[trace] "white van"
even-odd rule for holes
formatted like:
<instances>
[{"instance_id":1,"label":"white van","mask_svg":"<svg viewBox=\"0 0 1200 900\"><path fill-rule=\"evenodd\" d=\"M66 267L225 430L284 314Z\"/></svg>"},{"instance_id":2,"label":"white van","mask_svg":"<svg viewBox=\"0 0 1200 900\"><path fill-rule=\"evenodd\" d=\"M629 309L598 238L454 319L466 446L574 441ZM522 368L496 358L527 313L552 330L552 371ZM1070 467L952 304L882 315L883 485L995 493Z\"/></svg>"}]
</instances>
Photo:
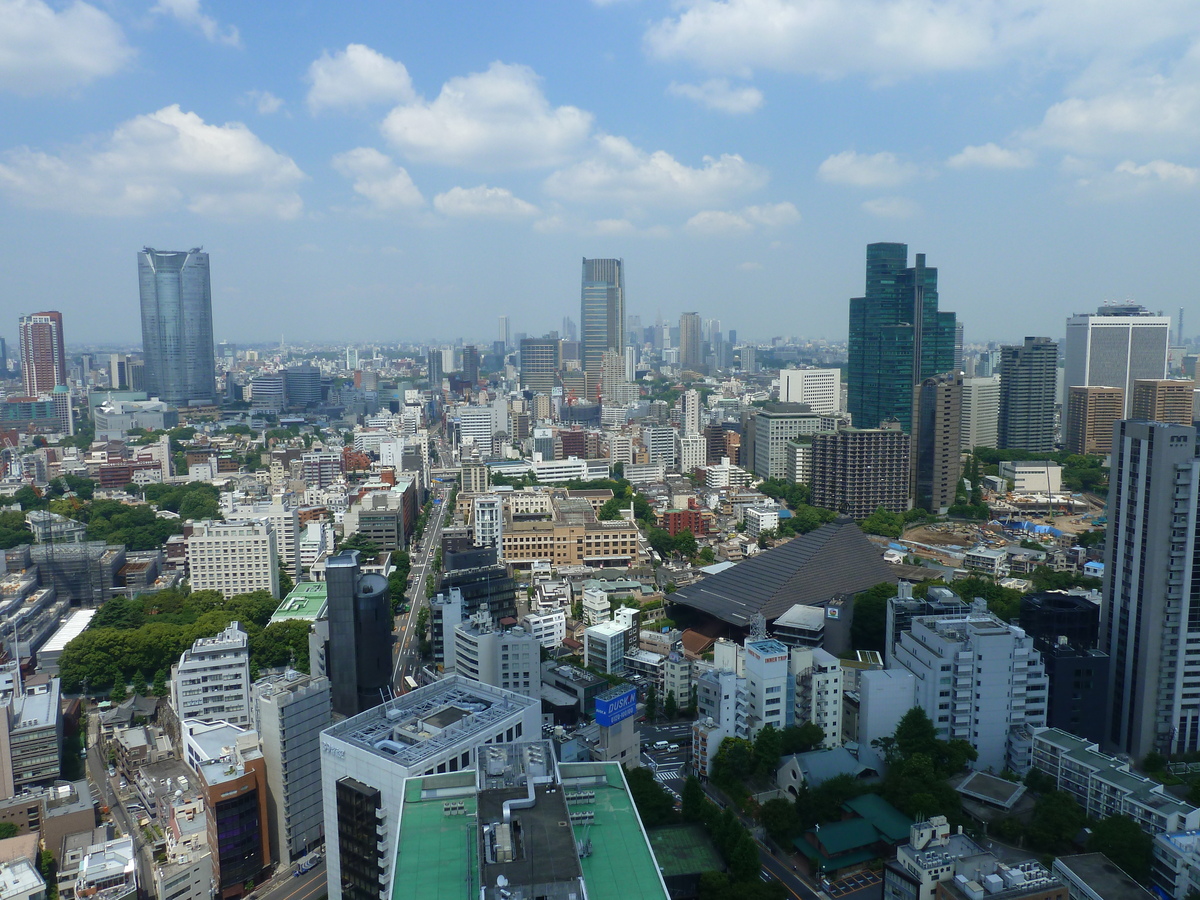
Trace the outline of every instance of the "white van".
<instances>
[{"instance_id":1,"label":"white van","mask_svg":"<svg viewBox=\"0 0 1200 900\"><path fill-rule=\"evenodd\" d=\"M657 751L662 751L668 749L669 745L668 741L662 740L658 740L653 745L653 749Z\"/></svg>"}]
</instances>

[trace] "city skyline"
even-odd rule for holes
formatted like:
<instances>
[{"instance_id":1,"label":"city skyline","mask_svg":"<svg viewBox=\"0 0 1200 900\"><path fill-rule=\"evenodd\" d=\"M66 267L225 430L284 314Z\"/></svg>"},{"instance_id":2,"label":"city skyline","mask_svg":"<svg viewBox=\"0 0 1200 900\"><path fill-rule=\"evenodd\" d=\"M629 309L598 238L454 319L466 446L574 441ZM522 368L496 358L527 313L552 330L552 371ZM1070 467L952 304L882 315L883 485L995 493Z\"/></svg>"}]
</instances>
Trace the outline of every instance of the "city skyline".
<instances>
[{"instance_id":1,"label":"city skyline","mask_svg":"<svg viewBox=\"0 0 1200 900\"><path fill-rule=\"evenodd\" d=\"M1129 299L1173 314L1189 289L1187 226L1200 184L1195 129L1198 81L1185 49L1200 33L1200 12L1170 3L1151 14L1121 6L1076 17L1049 3L1026 12L878 1L809 18L788 0L593 3L503 10L483 4L464 17L439 8L307 9L285 24L269 10L207 0L110 7L81 3L59 10L40 0L4 0L0 42L11 50L0 67L0 112L8 126L0 154L6 292L21 309L60 308L75 334L108 344L136 339L127 247L204 245L220 262L212 285L217 338L419 340L508 315L514 333L543 334L573 310L579 256L627 260L628 314L673 320L684 310L724 319L746 337L844 338L843 301L862 291L857 256L865 243L903 240L940 261L943 290L973 340L1018 341L1027 334L1061 335L1061 322L1108 299ZM928 127L911 128L913 110L928 110Z\"/></svg>"}]
</instances>

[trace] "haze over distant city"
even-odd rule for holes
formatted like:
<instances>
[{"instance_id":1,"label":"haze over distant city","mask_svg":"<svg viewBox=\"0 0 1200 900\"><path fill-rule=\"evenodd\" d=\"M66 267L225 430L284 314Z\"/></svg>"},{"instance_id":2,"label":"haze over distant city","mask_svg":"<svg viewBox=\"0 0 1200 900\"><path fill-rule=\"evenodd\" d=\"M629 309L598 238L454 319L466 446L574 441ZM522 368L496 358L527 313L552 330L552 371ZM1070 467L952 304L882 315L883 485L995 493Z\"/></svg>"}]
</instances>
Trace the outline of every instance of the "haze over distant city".
<instances>
[{"instance_id":1,"label":"haze over distant city","mask_svg":"<svg viewBox=\"0 0 1200 900\"><path fill-rule=\"evenodd\" d=\"M864 244L900 240L938 269L942 308L957 311L968 342L1063 334L1065 317L1125 298L1196 324L1193 263L1200 170L1200 6L1189 2L983 4L865 0L836 4L759 0L521 4L291 4L283 17L277 5L189 0L48 3L41 0L0 0L0 260L6 316L0 332L11 340L18 311L61 309L69 344L139 341L136 251L203 246L211 255L215 338L241 341L495 339L496 315L509 315L514 332L540 334L579 312L580 257L625 259L628 313L648 323L693 309L755 339L781 335L845 339L848 298L862 294Z\"/></svg>"}]
</instances>

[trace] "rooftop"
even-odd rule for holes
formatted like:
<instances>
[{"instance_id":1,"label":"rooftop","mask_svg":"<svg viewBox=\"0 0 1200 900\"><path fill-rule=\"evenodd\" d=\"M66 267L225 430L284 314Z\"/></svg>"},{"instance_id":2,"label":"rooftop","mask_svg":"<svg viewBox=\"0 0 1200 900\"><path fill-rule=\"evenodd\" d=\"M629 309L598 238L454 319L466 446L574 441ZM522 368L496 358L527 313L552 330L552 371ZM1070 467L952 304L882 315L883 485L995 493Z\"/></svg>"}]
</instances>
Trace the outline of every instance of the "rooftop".
<instances>
[{"instance_id":1,"label":"rooftop","mask_svg":"<svg viewBox=\"0 0 1200 900\"><path fill-rule=\"evenodd\" d=\"M300 582L285 598L270 618L270 623L296 619L313 621L321 617L325 611L327 603L327 582Z\"/></svg>"},{"instance_id":2,"label":"rooftop","mask_svg":"<svg viewBox=\"0 0 1200 900\"><path fill-rule=\"evenodd\" d=\"M1150 900L1154 895L1141 886L1102 852L1057 857L1053 865L1054 874L1072 876L1085 884L1104 900Z\"/></svg>"}]
</instances>

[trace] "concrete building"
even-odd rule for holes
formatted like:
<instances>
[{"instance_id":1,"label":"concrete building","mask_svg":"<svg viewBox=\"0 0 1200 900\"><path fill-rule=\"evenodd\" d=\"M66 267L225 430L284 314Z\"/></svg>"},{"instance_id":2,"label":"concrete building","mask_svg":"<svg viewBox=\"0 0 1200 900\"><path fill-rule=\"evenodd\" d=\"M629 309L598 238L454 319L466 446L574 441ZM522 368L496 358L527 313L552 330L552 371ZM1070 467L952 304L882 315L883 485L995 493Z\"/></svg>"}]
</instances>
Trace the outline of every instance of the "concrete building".
<instances>
[{"instance_id":1,"label":"concrete building","mask_svg":"<svg viewBox=\"0 0 1200 900\"><path fill-rule=\"evenodd\" d=\"M1168 350L1170 342L1170 317L1154 315L1140 305L1112 303L1101 306L1095 314L1073 315L1066 324L1064 383L1067 387L1102 385L1122 387L1125 399L1124 417L1132 416L1134 382L1139 379L1162 379L1166 377Z\"/></svg>"},{"instance_id":2,"label":"concrete building","mask_svg":"<svg viewBox=\"0 0 1200 900\"><path fill-rule=\"evenodd\" d=\"M481 611L453 628L453 641L445 647L445 668L472 680L504 689L532 698L538 698L541 686L540 669L540 643L532 633L521 627L498 629L494 627L486 611Z\"/></svg>"},{"instance_id":3,"label":"concrete building","mask_svg":"<svg viewBox=\"0 0 1200 900\"><path fill-rule=\"evenodd\" d=\"M246 731L236 737L232 747L224 744L224 735L213 731L211 738L222 743L218 746L207 747L204 755L211 760L199 766L200 790L204 801L209 845L212 857L216 896L225 900L245 896L247 882L261 883L263 872L271 863L267 780L265 760L259 748L259 737L254 731Z\"/></svg>"},{"instance_id":4,"label":"concrete building","mask_svg":"<svg viewBox=\"0 0 1200 900\"><path fill-rule=\"evenodd\" d=\"M1095 386L1069 386L1068 391L1064 440L1064 446L1069 452L1081 454L1108 455L1112 448L1113 426L1123 417L1124 401L1124 391L1121 387Z\"/></svg>"},{"instance_id":5,"label":"concrete building","mask_svg":"<svg viewBox=\"0 0 1200 900\"><path fill-rule=\"evenodd\" d=\"M627 627L619 621L604 621L584 629L584 659L587 665L607 674L622 674L625 670L625 659L627 643Z\"/></svg>"},{"instance_id":6,"label":"concrete building","mask_svg":"<svg viewBox=\"0 0 1200 900\"><path fill-rule=\"evenodd\" d=\"M1155 896L1119 867L1103 853L1094 852L1057 857L1052 866L1053 875L1068 886L1070 897L1082 900L1152 900Z\"/></svg>"},{"instance_id":7,"label":"concrete building","mask_svg":"<svg viewBox=\"0 0 1200 900\"><path fill-rule=\"evenodd\" d=\"M1062 467L1056 463L1040 460L1025 461L1013 460L999 462L998 473L1000 478L1010 483L1012 491L1019 494L1057 494L1062 492Z\"/></svg>"},{"instance_id":8,"label":"concrete building","mask_svg":"<svg viewBox=\"0 0 1200 900\"><path fill-rule=\"evenodd\" d=\"M1161 833L1154 835L1152 872L1154 885L1174 900L1187 897L1200 890L1200 831L1186 831Z\"/></svg>"},{"instance_id":9,"label":"concrete building","mask_svg":"<svg viewBox=\"0 0 1200 900\"><path fill-rule=\"evenodd\" d=\"M952 372L925 378L914 390L912 450L914 506L943 516L953 504L961 474L961 425L962 377L960 373Z\"/></svg>"},{"instance_id":10,"label":"concrete building","mask_svg":"<svg viewBox=\"0 0 1200 900\"><path fill-rule=\"evenodd\" d=\"M1200 574L1196 569L1200 540L1197 518L1200 505L1200 471L1194 427L1124 419L1115 426L1106 543L1102 648L1112 657L1112 677L1108 740L1111 745L1138 758L1153 750L1171 754L1200 750L1200 697L1178 687L1200 678L1200 648L1194 643L1200 632L1189 609L1197 602L1191 584Z\"/></svg>"},{"instance_id":11,"label":"concrete building","mask_svg":"<svg viewBox=\"0 0 1200 900\"><path fill-rule=\"evenodd\" d=\"M203 520L189 523L185 528L189 579L192 590L216 590L228 599L236 595L261 590L267 591L274 597L279 597L279 554L275 528L267 521L240 520L226 521Z\"/></svg>"},{"instance_id":12,"label":"concrete building","mask_svg":"<svg viewBox=\"0 0 1200 900\"><path fill-rule=\"evenodd\" d=\"M175 407L214 405L216 401L215 360L212 325L209 255L198 248L187 251L160 251L147 247L138 254L138 268L146 391Z\"/></svg>"},{"instance_id":13,"label":"concrete building","mask_svg":"<svg viewBox=\"0 0 1200 900\"><path fill-rule=\"evenodd\" d=\"M866 429L847 428L836 431L813 434L812 442L812 504L834 510L855 519L863 519L881 507L893 512L906 512L911 506L910 436L896 428Z\"/></svg>"},{"instance_id":14,"label":"concrete building","mask_svg":"<svg viewBox=\"0 0 1200 900\"><path fill-rule=\"evenodd\" d=\"M46 900L47 893L45 880L35 862L28 857L22 856L0 862L0 900Z\"/></svg>"},{"instance_id":15,"label":"concrete building","mask_svg":"<svg viewBox=\"0 0 1200 900\"><path fill-rule=\"evenodd\" d=\"M329 893L331 900L376 898L390 900L400 861L391 849L404 825L407 790L406 778L486 768L486 746L528 739L540 733L540 701L454 675L405 694L330 727L322 735L322 777ZM421 859L423 878L430 878L429 858ZM417 875L404 876L409 884L416 884ZM440 801L437 807L440 822L442 810Z\"/></svg>"},{"instance_id":16,"label":"concrete building","mask_svg":"<svg viewBox=\"0 0 1200 900\"><path fill-rule=\"evenodd\" d=\"M1052 778L1057 789L1071 794L1090 818L1099 819L1120 815L1130 817L1145 831L1153 835L1165 832L1193 831L1200 827L1200 810L1168 793L1160 783L1133 772L1130 763L1100 752L1096 744L1058 729L1047 728L1034 731L1032 738L1032 766Z\"/></svg>"},{"instance_id":17,"label":"concrete building","mask_svg":"<svg viewBox=\"0 0 1200 900\"><path fill-rule=\"evenodd\" d=\"M785 478L787 469L787 443L798 437L815 434L821 426L821 415L811 408L798 403L780 404L769 404L758 413L753 422L754 433L754 447L753 470L755 475L764 478Z\"/></svg>"},{"instance_id":18,"label":"concrete building","mask_svg":"<svg viewBox=\"0 0 1200 900\"><path fill-rule=\"evenodd\" d=\"M1055 442L1055 399L1057 379L1057 343L1045 337L1026 337L1022 346L1005 346L1001 348L1000 374L1001 384L998 435L999 444L1002 448L1041 452L1052 452Z\"/></svg>"},{"instance_id":19,"label":"concrete building","mask_svg":"<svg viewBox=\"0 0 1200 900\"><path fill-rule=\"evenodd\" d=\"M634 564L640 559L639 532L636 523L620 520L599 522L590 503L584 498L551 500L548 519L518 521L509 501L501 537L502 555L505 560L517 566L526 566L535 561L548 561L555 567L584 565L597 566L626 566Z\"/></svg>"},{"instance_id":20,"label":"concrete building","mask_svg":"<svg viewBox=\"0 0 1200 900\"><path fill-rule=\"evenodd\" d=\"M330 680L333 712L343 716L353 716L382 702L389 688L392 670L392 632L393 624L387 579L378 574L361 574L358 550L347 550L329 558L326 563L326 574L329 634L326 652Z\"/></svg>"},{"instance_id":21,"label":"concrete building","mask_svg":"<svg viewBox=\"0 0 1200 900\"><path fill-rule=\"evenodd\" d=\"M552 650L560 646L566 635L566 609L559 608L538 613L534 612L527 613L522 619L522 624L545 649Z\"/></svg>"},{"instance_id":22,"label":"concrete building","mask_svg":"<svg viewBox=\"0 0 1200 900\"><path fill-rule=\"evenodd\" d=\"M707 458L707 442L702 434L685 434L679 440L680 452L680 472L688 474L705 465Z\"/></svg>"},{"instance_id":23,"label":"concrete building","mask_svg":"<svg viewBox=\"0 0 1200 900\"><path fill-rule=\"evenodd\" d=\"M197 639L189 650L185 650L171 670L171 705L179 720L192 719L207 722L223 721L242 726L251 724L248 636L236 620L215 637Z\"/></svg>"},{"instance_id":24,"label":"concrete building","mask_svg":"<svg viewBox=\"0 0 1200 900\"><path fill-rule=\"evenodd\" d=\"M96 440L125 440L131 428L140 428L146 431L162 431L176 427L179 423L178 412L160 400L154 399L138 401L134 400L110 399L93 410Z\"/></svg>"},{"instance_id":25,"label":"concrete building","mask_svg":"<svg viewBox=\"0 0 1200 900\"><path fill-rule=\"evenodd\" d=\"M807 403L813 411L820 414L833 414L841 411L841 370L813 368L791 369L780 369L779 378L779 401L783 403Z\"/></svg>"},{"instance_id":26,"label":"concrete building","mask_svg":"<svg viewBox=\"0 0 1200 900\"><path fill-rule=\"evenodd\" d=\"M45 679L40 683L22 685L20 681L9 678L0 702L0 796L8 798L40 785L48 785L59 779L61 772L60 762L63 742L63 721L61 709L59 680L55 678Z\"/></svg>"},{"instance_id":27,"label":"concrete building","mask_svg":"<svg viewBox=\"0 0 1200 900\"><path fill-rule=\"evenodd\" d=\"M864 671L859 676L859 725L857 737L860 746L870 746L880 738L893 735L900 720L915 704L915 678L909 670L899 667Z\"/></svg>"},{"instance_id":28,"label":"concrete building","mask_svg":"<svg viewBox=\"0 0 1200 900\"><path fill-rule=\"evenodd\" d=\"M902 634L895 650L895 662L915 675L915 704L925 710L943 740L963 739L975 746L979 755L973 767L997 772L1007 768L1020 772L1028 766L1020 754L1015 733L1045 725L1048 684L1041 658L1029 636L1022 629L1005 623L982 608L959 618L915 618L910 631Z\"/></svg>"},{"instance_id":29,"label":"concrete building","mask_svg":"<svg viewBox=\"0 0 1200 900\"><path fill-rule=\"evenodd\" d=\"M994 448L998 446L998 426L1000 402L1000 376L963 378L960 428L961 446L964 451L979 447Z\"/></svg>"},{"instance_id":30,"label":"concrete building","mask_svg":"<svg viewBox=\"0 0 1200 900\"><path fill-rule=\"evenodd\" d=\"M284 864L298 859L316 847L324 838L324 818L322 806L320 732L331 725L332 715L329 680L325 677L305 675L289 668L286 673L261 679L254 684L254 726L259 736L266 767L268 822L272 858Z\"/></svg>"},{"instance_id":31,"label":"concrete building","mask_svg":"<svg viewBox=\"0 0 1200 900\"><path fill-rule=\"evenodd\" d=\"M795 694L793 720L794 724L813 723L822 729L825 736L820 746L831 747L841 745L843 713L843 670L839 659L819 648L791 648L788 671L795 681Z\"/></svg>"},{"instance_id":32,"label":"concrete building","mask_svg":"<svg viewBox=\"0 0 1200 900\"><path fill-rule=\"evenodd\" d=\"M498 494L480 494L473 498L471 520L474 545L478 547L492 547L501 548L504 516L502 500Z\"/></svg>"},{"instance_id":33,"label":"concrete building","mask_svg":"<svg viewBox=\"0 0 1200 900\"><path fill-rule=\"evenodd\" d=\"M779 527L780 518L779 513L781 509L777 506L760 505L747 507L743 514L747 533L751 538L756 538L761 534L776 532Z\"/></svg>"},{"instance_id":34,"label":"concrete building","mask_svg":"<svg viewBox=\"0 0 1200 900\"><path fill-rule=\"evenodd\" d=\"M21 370L25 394L31 397L52 393L56 387L67 387L67 362L63 331L63 318L60 311L47 311L20 316L19 323Z\"/></svg>"},{"instance_id":35,"label":"concrete building","mask_svg":"<svg viewBox=\"0 0 1200 900\"><path fill-rule=\"evenodd\" d=\"M138 890L137 863L133 837L126 836L90 846L80 863L74 887L75 897L95 900L124 900L137 897Z\"/></svg>"},{"instance_id":36,"label":"concrete building","mask_svg":"<svg viewBox=\"0 0 1200 900\"><path fill-rule=\"evenodd\" d=\"M1134 419L1192 426L1194 418L1194 401L1195 381L1152 379L1138 379L1134 381L1132 411L1130 417Z\"/></svg>"}]
</instances>

